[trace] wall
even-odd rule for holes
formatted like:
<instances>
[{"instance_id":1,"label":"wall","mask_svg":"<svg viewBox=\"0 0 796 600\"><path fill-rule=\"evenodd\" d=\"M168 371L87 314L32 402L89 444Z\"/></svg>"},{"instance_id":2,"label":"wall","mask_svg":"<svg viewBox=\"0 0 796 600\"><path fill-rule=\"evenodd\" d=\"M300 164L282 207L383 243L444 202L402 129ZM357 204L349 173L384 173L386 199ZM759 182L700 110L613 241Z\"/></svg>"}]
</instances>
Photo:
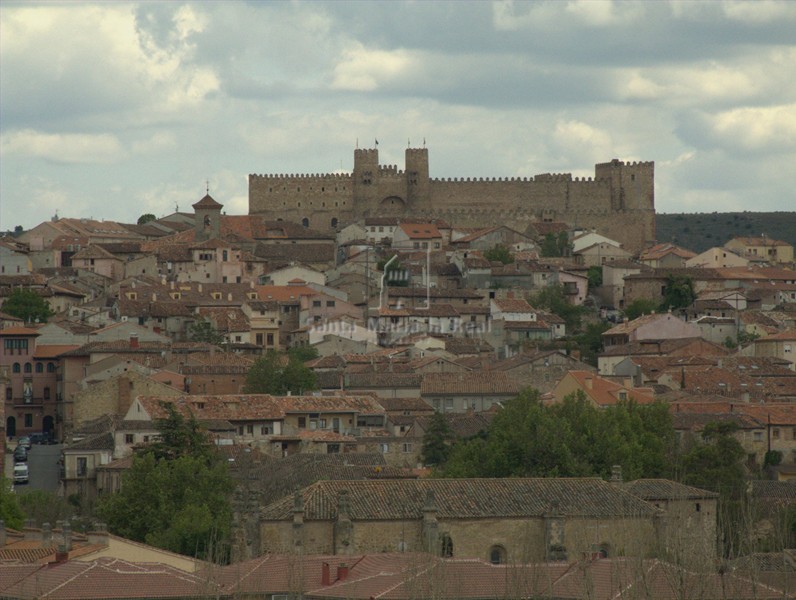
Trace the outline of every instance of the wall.
<instances>
[{"instance_id":1,"label":"wall","mask_svg":"<svg viewBox=\"0 0 796 600\"><path fill-rule=\"evenodd\" d=\"M574 178L569 174L546 174L528 178L490 178L432 179L428 177L428 150L406 149L406 171L399 171L395 165L378 165L378 150L360 149L355 150L354 169L352 174L300 175L249 175L249 213L298 222L306 222L310 227L322 230L335 229L332 219L343 226L370 216L409 215L416 217L442 219L461 227L505 224L523 230L529 223L542 220L563 221L580 228L595 228L602 234L621 242L628 251L637 252L655 238L654 221L654 166L653 162L625 163L617 160L596 165L594 178Z\"/></svg>"}]
</instances>

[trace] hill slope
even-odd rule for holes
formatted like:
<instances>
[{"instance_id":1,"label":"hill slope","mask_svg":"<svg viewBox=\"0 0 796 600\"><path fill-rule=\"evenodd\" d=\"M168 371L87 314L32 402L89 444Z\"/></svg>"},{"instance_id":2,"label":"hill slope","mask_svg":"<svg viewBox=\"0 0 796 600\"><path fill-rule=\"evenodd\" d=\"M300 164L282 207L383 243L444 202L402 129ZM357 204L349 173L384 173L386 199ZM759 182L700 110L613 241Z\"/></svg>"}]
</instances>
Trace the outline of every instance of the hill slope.
<instances>
[{"instance_id":1,"label":"hill slope","mask_svg":"<svg viewBox=\"0 0 796 600\"><path fill-rule=\"evenodd\" d=\"M733 237L742 236L758 237L763 234L770 238L785 241L796 246L796 212L756 213L752 212L730 213L712 213L694 213L656 214L657 241L662 242L671 242L699 253L713 246L721 246Z\"/></svg>"}]
</instances>

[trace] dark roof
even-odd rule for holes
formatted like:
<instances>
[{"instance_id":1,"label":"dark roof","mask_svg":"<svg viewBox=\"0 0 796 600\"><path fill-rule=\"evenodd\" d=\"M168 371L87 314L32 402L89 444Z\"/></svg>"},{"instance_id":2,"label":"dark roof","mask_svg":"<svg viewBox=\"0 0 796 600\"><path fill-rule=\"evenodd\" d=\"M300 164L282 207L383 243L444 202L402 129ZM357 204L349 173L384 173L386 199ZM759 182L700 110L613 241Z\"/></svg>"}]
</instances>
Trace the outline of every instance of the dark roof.
<instances>
[{"instance_id":1,"label":"dark roof","mask_svg":"<svg viewBox=\"0 0 796 600\"><path fill-rule=\"evenodd\" d=\"M223 208L223 205L219 203L208 194L200 200L191 206L195 209L219 209Z\"/></svg>"},{"instance_id":2,"label":"dark roof","mask_svg":"<svg viewBox=\"0 0 796 600\"><path fill-rule=\"evenodd\" d=\"M347 490L350 501L350 517L354 520L395 520L420 519L431 491L437 510L437 517L445 519L541 516L555 508L562 516L583 516L645 518L658 514L658 510L636 497L600 479L594 478L546 478L534 479L507 478L503 479L436 479L357 481L320 481L301 491L305 520L331 520L336 518L340 493ZM262 509L263 520L282 520L293 519L294 498L286 498Z\"/></svg>"},{"instance_id":3,"label":"dark roof","mask_svg":"<svg viewBox=\"0 0 796 600\"><path fill-rule=\"evenodd\" d=\"M698 488L681 484L677 482L665 479L641 479L624 484L624 489L634 495L644 500L670 500L693 499L713 499L718 498L718 494L713 492Z\"/></svg>"}]
</instances>

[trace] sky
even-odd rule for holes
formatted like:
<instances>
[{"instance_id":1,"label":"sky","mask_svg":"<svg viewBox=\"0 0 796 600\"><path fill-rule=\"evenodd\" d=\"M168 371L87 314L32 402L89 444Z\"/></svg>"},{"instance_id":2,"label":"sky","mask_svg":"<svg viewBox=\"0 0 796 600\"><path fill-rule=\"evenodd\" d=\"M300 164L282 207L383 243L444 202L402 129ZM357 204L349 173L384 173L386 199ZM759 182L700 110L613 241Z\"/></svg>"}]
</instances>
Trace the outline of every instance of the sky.
<instances>
[{"instance_id":1,"label":"sky","mask_svg":"<svg viewBox=\"0 0 796 600\"><path fill-rule=\"evenodd\" d=\"M0 5L0 230L33 226L56 215L134 222L143 212L163 216L178 208L185 212L208 191L230 215L248 212L248 174L351 172L354 149L378 146L381 163L402 166L405 147L427 145L432 177L526 177L551 172L593 177L595 164L615 159L654 161L658 212L796 211L796 1L717 1L389 2L21 2L1 0Z\"/></svg>"}]
</instances>

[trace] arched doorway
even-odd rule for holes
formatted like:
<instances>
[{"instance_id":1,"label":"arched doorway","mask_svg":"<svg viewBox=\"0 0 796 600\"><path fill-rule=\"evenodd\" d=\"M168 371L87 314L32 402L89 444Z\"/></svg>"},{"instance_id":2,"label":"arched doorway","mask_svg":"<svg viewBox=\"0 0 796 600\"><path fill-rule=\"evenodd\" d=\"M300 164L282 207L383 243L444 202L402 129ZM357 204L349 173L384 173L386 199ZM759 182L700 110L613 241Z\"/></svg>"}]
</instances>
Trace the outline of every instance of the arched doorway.
<instances>
[{"instance_id":1,"label":"arched doorway","mask_svg":"<svg viewBox=\"0 0 796 600\"><path fill-rule=\"evenodd\" d=\"M379 211L381 215L402 215L406 210L406 203L402 198L395 196L389 196L382 200L379 205Z\"/></svg>"},{"instance_id":2,"label":"arched doorway","mask_svg":"<svg viewBox=\"0 0 796 600\"><path fill-rule=\"evenodd\" d=\"M42 429L43 433L47 434L51 432L54 428L54 421L53 417L48 415L43 418L43 425Z\"/></svg>"},{"instance_id":3,"label":"arched doorway","mask_svg":"<svg viewBox=\"0 0 796 600\"><path fill-rule=\"evenodd\" d=\"M6 429L6 435L9 437L14 437L16 434L16 420L14 416L10 416L7 418Z\"/></svg>"}]
</instances>

